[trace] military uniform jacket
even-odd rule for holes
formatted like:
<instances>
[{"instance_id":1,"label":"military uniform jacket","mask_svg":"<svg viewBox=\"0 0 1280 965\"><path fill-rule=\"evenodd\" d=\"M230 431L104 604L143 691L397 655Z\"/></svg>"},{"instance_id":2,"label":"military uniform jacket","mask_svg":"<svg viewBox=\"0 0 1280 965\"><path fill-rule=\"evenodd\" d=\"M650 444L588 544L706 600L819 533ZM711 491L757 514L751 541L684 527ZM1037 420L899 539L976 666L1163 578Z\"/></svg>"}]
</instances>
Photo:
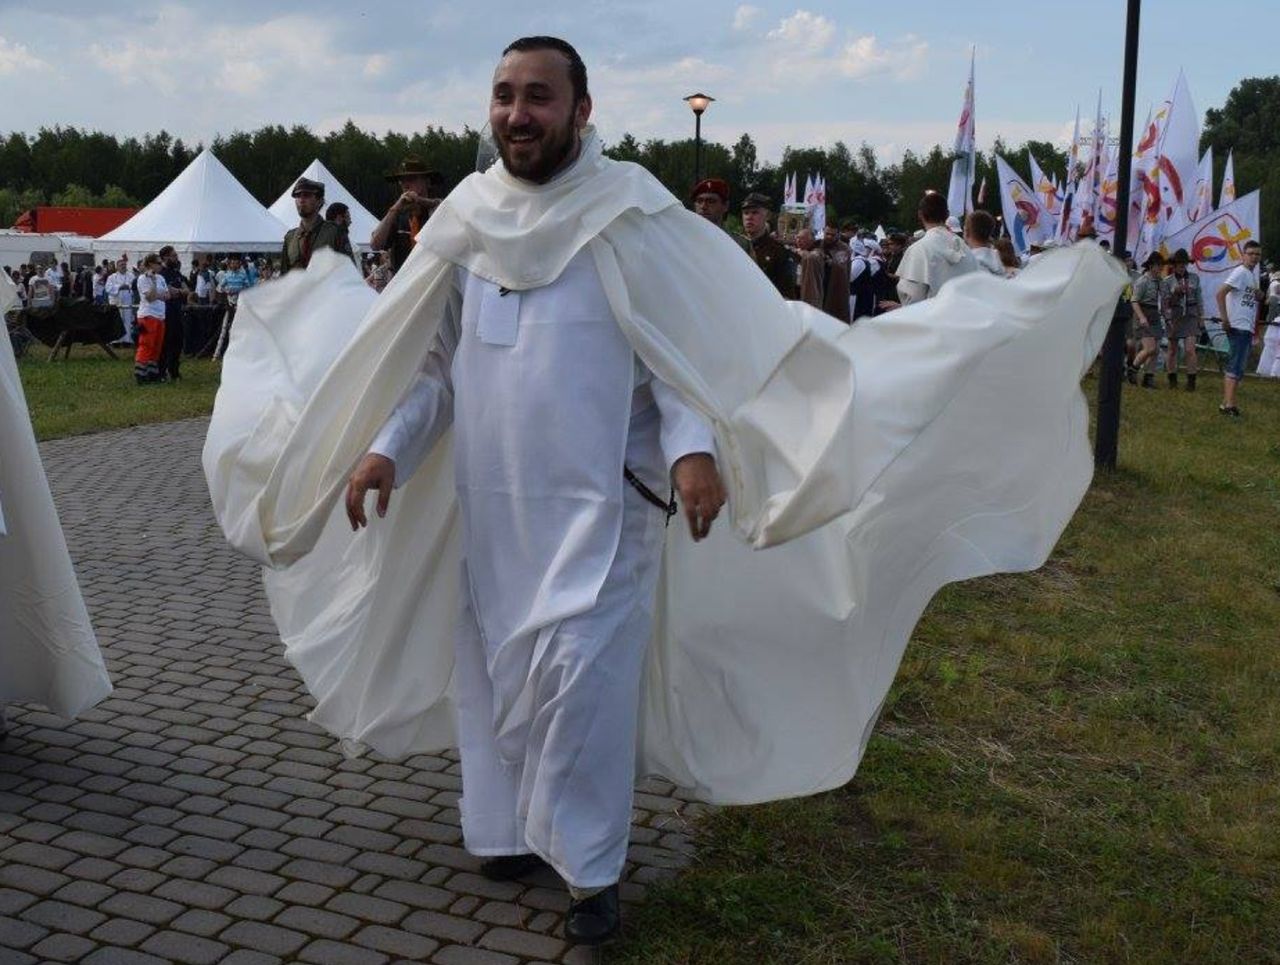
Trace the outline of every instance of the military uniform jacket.
<instances>
[{"instance_id":1,"label":"military uniform jacket","mask_svg":"<svg viewBox=\"0 0 1280 965\"><path fill-rule=\"evenodd\" d=\"M314 251L323 247L327 247L351 257L352 251L346 230L334 223L318 217L309 231L304 231L301 226L290 229L285 235L281 258L281 272L287 272L294 268L306 268Z\"/></svg>"},{"instance_id":2,"label":"military uniform jacket","mask_svg":"<svg viewBox=\"0 0 1280 965\"><path fill-rule=\"evenodd\" d=\"M797 297L795 264L790 251L783 244L766 233L759 238L752 240L750 253L753 259L774 285L784 298L793 299Z\"/></svg>"}]
</instances>

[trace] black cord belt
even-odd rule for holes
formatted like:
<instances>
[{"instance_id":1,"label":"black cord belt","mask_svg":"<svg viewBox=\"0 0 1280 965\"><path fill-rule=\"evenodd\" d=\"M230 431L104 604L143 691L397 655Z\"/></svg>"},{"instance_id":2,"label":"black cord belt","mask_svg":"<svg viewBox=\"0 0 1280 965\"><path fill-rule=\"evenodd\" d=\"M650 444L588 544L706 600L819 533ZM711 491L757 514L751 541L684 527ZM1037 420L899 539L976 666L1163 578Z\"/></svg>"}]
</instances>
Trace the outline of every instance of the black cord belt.
<instances>
[{"instance_id":1,"label":"black cord belt","mask_svg":"<svg viewBox=\"0 0 1280 965\"><path fill-rule=\"evenodd\" d=\"M665 513L668 525L670 520L677 512L677 504L675 498L674 490L672 490L669 499L665 501L650 488L628 467L624 464L624 479L647 501Z\"/></svg>"}]
</instances>

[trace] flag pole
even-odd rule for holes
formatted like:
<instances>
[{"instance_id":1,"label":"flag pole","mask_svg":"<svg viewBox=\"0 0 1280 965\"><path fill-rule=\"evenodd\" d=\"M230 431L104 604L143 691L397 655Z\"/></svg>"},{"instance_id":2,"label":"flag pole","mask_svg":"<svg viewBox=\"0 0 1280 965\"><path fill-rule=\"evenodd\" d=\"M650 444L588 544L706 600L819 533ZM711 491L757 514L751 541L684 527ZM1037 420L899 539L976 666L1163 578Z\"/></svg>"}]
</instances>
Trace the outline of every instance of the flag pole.
<instances>
[{"instance_id":1,"label":"flag pole","mask_svg":"<svg viewBox=\"0 0 1280 965\"><path fill-rule=\"evenodd\" d=\"M1095 466L1113 471L1116 467L1125 346L1125 331L1131 310L1127 304L1118 302L1102 350L1097 399L1097 421L1095 435ZM1120 141L1119 146L1116 223L1113 239L1113 253L1123 260L1127 255L1127 237L1135 103L1140 11L1141 0L1128 0L1127 5Z\"/></svg>"}]
</instances>

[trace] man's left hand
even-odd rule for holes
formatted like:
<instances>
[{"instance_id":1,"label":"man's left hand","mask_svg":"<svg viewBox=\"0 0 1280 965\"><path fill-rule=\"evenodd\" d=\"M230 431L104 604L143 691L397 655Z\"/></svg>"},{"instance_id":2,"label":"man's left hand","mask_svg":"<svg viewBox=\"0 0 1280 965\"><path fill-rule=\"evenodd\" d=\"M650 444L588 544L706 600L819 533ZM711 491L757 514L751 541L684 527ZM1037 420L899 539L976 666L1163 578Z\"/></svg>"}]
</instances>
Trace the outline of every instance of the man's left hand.
<instances>
[{"instance_id":1,"label":"man's left hand","mask_svg":"<svg viewBox=\"0 0 1280 965\"><path fill-rule=\"evenodd\" d=\"M696 541L703 539L709 534L712 524L726 500L726 493L713 456L708 453L691 453L678 460L672 470L672 481L687 520L692 537Z\"/></svg>"}]
</instances>

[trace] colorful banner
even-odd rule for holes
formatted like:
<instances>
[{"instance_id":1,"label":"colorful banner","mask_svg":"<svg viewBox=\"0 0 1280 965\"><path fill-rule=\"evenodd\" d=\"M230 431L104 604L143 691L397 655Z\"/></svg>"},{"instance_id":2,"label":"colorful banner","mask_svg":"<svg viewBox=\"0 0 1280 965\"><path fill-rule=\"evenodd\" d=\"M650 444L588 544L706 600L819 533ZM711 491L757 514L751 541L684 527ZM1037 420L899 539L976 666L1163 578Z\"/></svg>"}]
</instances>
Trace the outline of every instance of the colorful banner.
<instances>
[{"instance_id":1,"label":"colorful banner","mask_svg":"<svg viewBox=\"0 0 1280 965\"><path fill-rule=\"evenodd\" d=\"M1261 241L1259 213L1259 192L1255 190L1165 239L1159 250L1167 258L1180 249L1187 250L1191 260L1191 265L1200 277L1206 317L1217 317L1216 294L1230 271L1242 263L1242 247L1249 240Z\"/></svg>"},{"instance_id":2,"label":"colorful banner","mask_svg":"<svg viewBox=\"0 0 1280 965\"><path fill-rule=\"evenodd\" d=\"M1203 154L1198 166L1195 186L1193 191L1192 202L1188 210L1188 217L1192 223L1208 216L1213 211L1213 152L1211 144Z\"/></svg>"},{"instance_id":3,"label":"colorful banner","mask_svg":"<svg viewBox=\"0 0 1280 965\"><path fill-rule=\"evenodd\" d=\"M1036 192L1017 175L1009 163L997 154L996 161L1003 220L1015 249L1019 255L1027 254L1032 243L1042 241L1053 234L1056 225L1054 219L1045 209Z\"/></svg>"}]
</instances>

